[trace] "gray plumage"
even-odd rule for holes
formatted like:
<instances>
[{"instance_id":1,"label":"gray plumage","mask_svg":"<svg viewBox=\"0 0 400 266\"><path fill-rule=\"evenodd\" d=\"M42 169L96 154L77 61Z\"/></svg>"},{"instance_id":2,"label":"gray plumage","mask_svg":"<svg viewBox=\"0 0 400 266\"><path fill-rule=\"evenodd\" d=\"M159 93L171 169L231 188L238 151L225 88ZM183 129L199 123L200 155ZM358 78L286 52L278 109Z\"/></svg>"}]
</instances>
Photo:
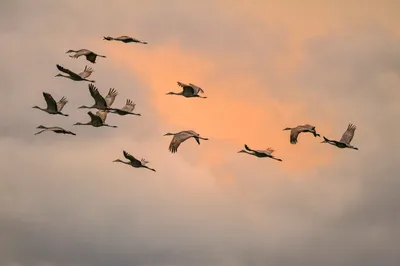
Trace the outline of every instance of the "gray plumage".
<instances>
[{"instance_id":1,"label":"gray plumage","mask_svg":"<svg viewBox=\"0 0 400 266\"><path fill-rule=\"evenodd\" d=\"M120 41L124 43L136 43L147 44L147 42L136 39L129 36L125 36L115 37L105 36L107 37L103 37L103 40L112 41Z\"/></svg>"},{"instance_id":2,"label":"gray plumage","mask_svg":"<svg viewBox=\"0 0 400 266\"><path fill-rule=\"evenodd\" d=\"M170 135L174 136L170 143L169 147L169 151L172 153L176 153L178 149L179 146L185 141L190 138L194 138L199 145L200 145L200 139L204 140L208 140L208 138L199 137L201 136L193 130L187 130L176 133L167 133L163 136L170 136Z\"/></svg>"},{"instance_id":3,"label":"gray plumage","mask_svg":"<svg viewBox=\"0 0 400 266\"><path fill-rule=\"evenodd\" d=\"M296 144L298 141L298 137L300 133L307 132L311 133L315 136L313 137L320 137L320 135L316 133L315 126L314 126L307 124L303 125L300 125L294 128L286 128L282 130L290 130L290 143L292 144Z\"/></svg>"},{"instance_id":4,"label":"gray plumage","mask_svg":"<svg viewBox=\"0 0 400 266\"><path fill-rule=\"evenodd\" d=\"M46 108L42 108L38 106L33 106L32 108L38 109L53 115L59 115L68 116L68 114L65 114L60 111L64 108L63 107L68 103L68 100L64 97L62 97L57 103L54 99L49 93L45 92L43 92L43 97L44 97L47 104L47 106Z\"/></svg>"},{"instance_id":5,"label":"gray plumage","mask_svg":"<svg viewBox=\"0 0 400 266\"><path fill-rule=\"evenodd\" d=\"M117 128L117 126L109 125L105 123L107 116L108 111L102 110L100 110L95 113L94 115L93 113L89 111L87 114L89 115L91 119L89 122L85 123L78 122L73 125L90 125L94 127L101 127L103 126Z\"/></svg>"},{"instance_id":6,"label":"gray plumage","mask_svg":"<svg viewBox=\"0 0 400 266\"><path fill-rule=\"evenodd\" d=\"M72 58L78 58L81 56L85 56L88 61L94 64L96 60L97 57L101 57L106 58L106 56L95 53L94 52L87 49L82 49L78 50L69 50L65 53L76 53L73 55L68 55Z\"/></svg>"},{"instance_id":7,"label":"gray plumage","mask_svg":"<svg viewBox=\"0 0 400 266\"><path fill-rule=\"evenodd\" d=\"M117 114L122 116L127 115L134 115L141 116L141 114L132 112L135 108L136 104L134 103L129 99L127 99L124 107L120 109L116 108L107 108L108 111L109 109L111 114L112 113Z\"/></svg>"},{"instance_id":8,"label":"gray plumage","mask_svg":"<svg viewBox=\"0 0 400 266\"><path fill-rule=\"evenodd\" d=\"M248 145L244 144L245 150L241 150L237 153L247 153L247 154L255 156L259 158L263 158L267 157L278 161L282 161L282 159L275 157L272 154L275 150L270 147L265 150L254 150L248 147Z\"/></svg>"},{"instance_id":9,"label":"gray plumage","mask_svg":"<svg viewBox=\"0 0 400 266\"><path fill-rule=\"evenodd\" d=\"M88 80L87 78L95 71L90 67L85 66L85 67L84 71L78 74L57 64L56 66L58 70L69 75L65 76L67 75L62 75L61 73L56 75L55 77L62 77L70 79L74 81L81 81L96 82L93 80Z\"/></svg>"},{"instance_id":10,"label":"gray plumage","mask_svg":"<svg viewBox=\"0 0 400 266\"><path fill-rule=\"evenodd\" d=\"M95 84L89 84L88 87L91 95L95 101L93 105L89 107L84 105L78 108L97 109L102 110L106 110L114 103L116 96L117 98L118 93L114 88L110 88L108 93L105 97L101 96L101 95L98 90L94 85Z\"/></svg>"},{"instance_id":11,"label":"gray plumage","mask_svg":"<svg viewBox=\"0 0 400 266\"><path fill-rule=\"evenodd\" d=\"M348 148L356 150L358 150L358 148L353 146L350 144L354 136L356 128L356 126L350 123L348 126L348 127L341 137L340 141L332 140L329 139L324 136L323 135L324 141L320 142L322 143L326 143L330 144L339 148Z\"/></svg>"},{"instance_id":12,"label":"gray plumage","mask_svg":"<svg viewBox=\"0 0 400 266\"><path fill-rule=\"evenodd\" d=\"M117 159L112 162L118 162L126 164L136 168L145 168L150 170L156 172L156 170L147 166L147 165L149 162L142 158L141 160L136 159L136 158L124 150L123 153L125 158L129 160L128 162Z\"/></svg>"},{"instance_id":13,"label":"gray plumage","mask_svg":"<svg viewBox=\"0 0 400 266\"><path fill-rule=\"evenodd\" d=\"M166 94L169 95L179 95L183 96L187 98L191 98L195 97L200 98L206 98L208 97L203 97L198 94L200 93L204 93L204 90L201 88L191 83L187 84L185 84L181 82L178 81L177 84L184 89L183 90L183 91L176 93L178 92L170 92Z\"/></svg>"}]
</instances>

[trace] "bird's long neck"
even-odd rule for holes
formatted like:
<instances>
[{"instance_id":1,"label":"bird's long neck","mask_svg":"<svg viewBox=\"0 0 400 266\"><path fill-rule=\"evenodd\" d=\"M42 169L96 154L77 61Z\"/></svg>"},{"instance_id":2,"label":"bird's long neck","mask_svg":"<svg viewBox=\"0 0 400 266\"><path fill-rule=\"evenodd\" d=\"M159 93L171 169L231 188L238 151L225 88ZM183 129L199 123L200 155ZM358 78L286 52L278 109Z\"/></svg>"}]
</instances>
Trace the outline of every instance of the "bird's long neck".
<instances>
[{"instance_id":1,"label":"bird's long neck","mask_svg":"<svg viewBox=\"0 0 400 266\"><path fill-rule=\"evenodd\" d=\"M39 107L40 106L36 106L33 108L37 109L47 112L47 109Z\"/></svg>"},{"instance_id":2,"label":"bird's long neck","mask_svg":"<svg viewBox=\"0 0 400 266\"><path fill-rule=\"evenodd\" d=\"M83 79L84 80L92 83L96 83L95 82L94 80Z\"/></svg>"},{"instance_id":3,"label":"bird's long neck","mask_svg":"<svg viewBox=\"0 0 400 266\"><path fill-rule=\"evenodd\" d=\"M204 138L199 136L198 138L204 140L208 140L208 138Z\"/></svg>"},{"instance_id":4,"label":"bird's long neck","mask_svg":"<svg viewBox=\"0 0 400 266\"><path fill-rule=\"evenodd\" d=\"M83 123L79 122L74 125L91 125L91 122Z\"/></svg>"},{"instance_id":5,"label":"bird's long neck","mask_svg":"<svg viewBox=\"0 0 400 266\"><path fill-rule=\"evenodd\" d=\"M244 153L252 155L256 155L252 152L250 152L246 150L242 150L238 152L243 153Z\"/></svg>"},{"instance_id":6,"label":"bird's long neck","mask_svg":"<svg viewBox=\"0 0 400 266\"><path fill-rule=\"evenodd\" d=\"M115 159L117 160L114 160L114 162L117 162L130 165L130 162L123 161L119 159Z\"/></svg>"},{"instance_id":7,"label":"bird's long neck","mask_svg":"<svg viewBox=\"0 0 400 266\"><path fill-rule=\"evenodd\" d=\"M106 58L106 56L102 55L98 55L96 56Z\"/></svg>"},{"instance_id":8,"label":"bird's long neck","mask_svg":"<svg viewBox=\"0 0 400 266\"><path fill-rule=\"evenodd\" d=\"M283 130L291 130L293 129L288 127Z\"/></svg>"},{"instance_id":9,"label":"bird's long neck","mask_svg":"<svg viewBox=\"0 0 400 266\"><path fill-rule=\"evenodd\" d=\"M170 92L170 94L175 95L183 95L183 91L181 92Z\"/></svg>"}]
</instances>

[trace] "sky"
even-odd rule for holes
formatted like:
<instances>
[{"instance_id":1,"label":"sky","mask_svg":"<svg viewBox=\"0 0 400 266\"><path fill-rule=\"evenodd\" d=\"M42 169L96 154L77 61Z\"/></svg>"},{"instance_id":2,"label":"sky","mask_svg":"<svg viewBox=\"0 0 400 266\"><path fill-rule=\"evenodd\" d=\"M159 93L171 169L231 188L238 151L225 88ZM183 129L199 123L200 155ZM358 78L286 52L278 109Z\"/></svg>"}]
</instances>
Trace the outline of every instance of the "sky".
<instances>
[{"instance_id":1,"label":"sky","mask_svg":"<svg viewBox=\"0 0 400 266\"><path fill-rule=\"evenodd\" d=\"M400 75L400 2L385 0L358 1L354 0L252 1L214 0L194 1L172 0L57 1L45 0L30 1L14 0L0 2L1 63L0 70L2 105L0 135L0 265L5 266L254 266L338 266L397 266L400 260L399 201L399 159ZM86 110L76 108L94 102L88 91L88 83L53 77L58 73L56 63L79 73L87 65L95 69L91 77L102 94L114 87L119 93L113 106L121 108L129 97L142 117L109 115L106 122L119 128L74 127L73 123L90 121ZM352 143L360 150L338 149L309 134L300 135L298 145L289 144L289 132L281 129L311 123L322 136L339 140L350 122L358 126ZM190 129L209 139L198 145L193 139L183 143L175 155L167 151L171 138L162 134ZM41 92L49 92L57 101L64 95L69 101L63 110L69 117L49 115L31 107L35 105L46 106ZM204 89L207 99L190 99L165 94L171 91L180 92L177 81L196 84ZM111 162L123 157L122 150L149 161L154 172ZM255 149L275 148L275 153L283 162L237 153L245 144ZM64 52L82 47L107 56L92 64L83 58L72 59ZM78 134L74 136L46 132L34 137L38 125L61 126ZM147 45L104 41L103 36L127 35L146 41Z\"/></svg>"}]
</instances>

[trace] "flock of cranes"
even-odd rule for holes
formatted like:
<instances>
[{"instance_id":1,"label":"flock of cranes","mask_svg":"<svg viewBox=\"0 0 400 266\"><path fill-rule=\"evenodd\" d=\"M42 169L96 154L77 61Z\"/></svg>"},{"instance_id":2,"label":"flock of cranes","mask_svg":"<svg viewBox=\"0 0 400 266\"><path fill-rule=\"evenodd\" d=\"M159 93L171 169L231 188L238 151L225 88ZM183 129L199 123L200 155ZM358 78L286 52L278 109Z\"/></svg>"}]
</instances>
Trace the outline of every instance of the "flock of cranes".
<instances>
[{"instance_id":1,"label":"flock of cranes","mask_svg":"<svg viewBox=\"0 0 400 266\"><path fill-rule=\"evenodd\" d=\"M110 88L107 94L103 97L94 85L95 81L88 79L94 71L91 67L85 66L84 70L78 74L58 64L56 66L58 70L66 75L59 73L54 77L62 77L70 79L74 81L85 81L90 82L88 85L89 92L95 103L91 106L82 105L77 109L98 109L95 114L90 111L87 113L90 117L90 121L85 123L77 122L73 126L84 125L95 127L108 127L117 128L117 126L107 124L106 120L109 113L122 116L129 115L141 116L141 114L133 112L136 105L131 99L127 99L125 105L121 108L112 108L113 103L118 95L118 93L114 88ZM163 136L173 136L169 146L170 153L176 153L180 145L188 139L193 138L200 146L200 140L208 140L208 138L202 137L196 132L192 130L186 130L175 133L167 133ZM42 92L47 105L46 109L35 105L33 108L38 109L52 115L70 116L62 111L68 100L63 96L58 102L47 92ZM350 144L354 136L356 126L350 123L339 141L327 139L324 135L322 143L327 143L342 149L347 148L359 150ZM191 83L185 84L178 81L177 84L182 88L182 92L168 92L167 95L177 95L189 98L200 98L205 99L208 98L198 94L203 94L204 90L200 87ZM315 126L307 124L291 128L288 127L282 130L290 130L290 144L297 144L300 133L311 133L316 137L321 137L316 131ZM272 155L275 150L270 147L265 150L255 150L244 144L245 149L238 152L255 156L259 158L270 158L279 161L283 160ZM139 160L124 150L123 155L129 161L123 161L119 159L112 161L127 164L136 168L145 168L155 172L156 170L147 166L149 162L144 159ZM86 56L86 60L94 64L98 56L106 59L106 56L97 54L87 49L81 49L79 50L69 50L65 53L75 53L69 57L77 59L82 56ZM55 133L62 134L76 135L77 134L57 126L45 126L41 125L36 128L41 130L34 135L40 134L46 131L51 131ZM103 40L111 41L119 41L125 43L137 43L146 44L148 43L128 36L112 37L107 36Z\"/></svg>"}]
</instances>

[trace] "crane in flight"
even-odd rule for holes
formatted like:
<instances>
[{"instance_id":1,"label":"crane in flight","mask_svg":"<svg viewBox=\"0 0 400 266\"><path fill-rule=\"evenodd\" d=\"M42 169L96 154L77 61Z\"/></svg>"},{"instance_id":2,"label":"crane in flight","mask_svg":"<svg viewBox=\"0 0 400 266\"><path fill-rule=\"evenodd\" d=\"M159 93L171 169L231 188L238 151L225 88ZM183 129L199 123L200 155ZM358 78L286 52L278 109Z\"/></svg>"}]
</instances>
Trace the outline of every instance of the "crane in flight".
<instances>
[{"instance_id":1,"label":"crane in flight","mask_svg":"<svg viewBox=\"0 0 400 266\"><path fill-rule=\"evenodd\" d=\"M275 150L270 147L265 150L254 150L248 147L248 145L244 144L245 150L241 150L237 153L247 153L247 154L255 156L259 158L263 158L267 157L278 161L282 161L282 159L275 157L272 154Z\"/></svg>"}]
</instances>

